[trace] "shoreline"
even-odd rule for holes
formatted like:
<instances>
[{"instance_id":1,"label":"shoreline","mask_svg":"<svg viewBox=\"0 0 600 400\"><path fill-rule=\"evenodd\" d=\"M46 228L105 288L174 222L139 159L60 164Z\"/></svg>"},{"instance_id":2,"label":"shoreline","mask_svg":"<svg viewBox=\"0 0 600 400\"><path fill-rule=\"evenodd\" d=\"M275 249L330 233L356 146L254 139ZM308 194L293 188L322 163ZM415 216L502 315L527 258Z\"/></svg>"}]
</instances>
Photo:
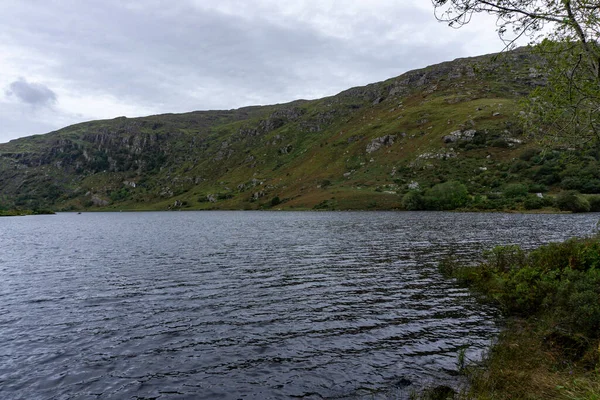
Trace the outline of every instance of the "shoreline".
<instances>
[{"instance_id":1,"label":"shoreline","mask_svg":"<svg viewBox=\"0 0 600 400\"><path fill-rule=\"evenodd\" d=\"M454 397L460 399L537 399L541 398L564 399L600 399L600 236L585 238L573 238L561 243L548 244L526 253L518 246L497 247L485 254L486 261L475 266L465 266L454 260L446 260L440 263L439 269L444 276L455 279L462 285L468 287L479 301L493 303L503 311L502 326L499 336L482 362L459 368L469 382L469 387ZM443 399L426 390L417 399Z\"/></svg>"}]
</instances>

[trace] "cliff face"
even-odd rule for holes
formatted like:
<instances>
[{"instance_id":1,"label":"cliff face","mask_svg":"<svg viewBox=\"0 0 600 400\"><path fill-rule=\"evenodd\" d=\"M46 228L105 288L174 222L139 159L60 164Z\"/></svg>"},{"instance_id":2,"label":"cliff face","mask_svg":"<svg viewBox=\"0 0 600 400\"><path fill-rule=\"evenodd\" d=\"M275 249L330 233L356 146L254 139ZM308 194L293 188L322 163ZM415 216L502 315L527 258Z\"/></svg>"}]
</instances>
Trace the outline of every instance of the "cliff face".
<instances>
[{"instance_id":1,"label":"cliff face","mask_svg":"<svg viewBox=\"0 0 600 400\"><path fill-rule=\"evenodd\" d=\"M410 72L387 81L351 89L324 99L225 111L211 111L161 115L130 119L123 117L74 125L48 134L19 139L0 145L0 205L23 207L51 207L68 210L94 207L150 209L183 208L255 208L269 206L310 208L324 204L328 207L365 208L370 204L378 208L397 208L400 196L413 181L425 187L449 178L459 179L472 173L472 167L487 168L490 154L500 159L508 158L524 144L513 120L517 99L544 81L536 69L536 59L526 50L521 49L504 55L461 59ZM473 193L486 192L485 183L469 186ZM506 145L493 147L490 143L501 140ZM458 162L443 162L452 159L464 160L463 166Z\"/></svg>"}]
</instances>

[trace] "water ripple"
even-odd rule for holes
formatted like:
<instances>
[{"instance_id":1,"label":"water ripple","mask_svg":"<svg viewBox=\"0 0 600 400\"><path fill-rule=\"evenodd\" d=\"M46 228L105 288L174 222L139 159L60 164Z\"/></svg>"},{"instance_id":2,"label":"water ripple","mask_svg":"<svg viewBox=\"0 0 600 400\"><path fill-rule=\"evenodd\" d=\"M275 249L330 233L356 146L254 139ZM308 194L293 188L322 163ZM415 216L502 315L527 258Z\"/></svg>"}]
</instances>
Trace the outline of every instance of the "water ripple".
<instances>
[{"instance_id":1,"label":"water ripple","mask_svg":"<svg viewBox=\"0 0 600 400\"><path fill-rule=\"evenodd\" d=\"M529 215L430 213L285 213L193 212L171 213L61 214L57 215L0 219L0 381L0 397L15 399L183 399L292 398L313 399L402 398L411 388L430 382L455 384L458 352L466 347L468 359L479 358L497 331L495 309L476 303L467 291L438 275L434 263L449 253L472 259L493 245L519 242L528 247L591 232L597 219L595 215Z\"/></svg>"}]
</instances>

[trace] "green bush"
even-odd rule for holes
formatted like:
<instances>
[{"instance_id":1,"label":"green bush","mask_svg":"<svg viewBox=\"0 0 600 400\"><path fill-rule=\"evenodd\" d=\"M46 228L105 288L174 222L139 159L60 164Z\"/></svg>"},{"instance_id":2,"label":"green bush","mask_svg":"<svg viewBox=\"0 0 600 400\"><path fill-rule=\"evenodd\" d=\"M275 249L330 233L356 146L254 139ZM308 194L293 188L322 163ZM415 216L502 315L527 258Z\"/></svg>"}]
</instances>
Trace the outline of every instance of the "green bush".
<instances>
[{"instance_id":1,"label":"green bush","mask_svg":"<svg viewBox=\"0 0 600 400\"><path fill-rule=\"evenodd\" d=\"M118 190L112 191L110 194L110 198L112 202L116 202L124 200L128 198L130 194L130 192L128 188L125 187Z\"/></svg>"},{"instance_id":2,"label":"green bush","mask_svg":"<svg viewBox=\"0 0 600 400\"><path fill-rule=\"evenodd\" d=\"M440 271L482 291L509 315L531 316L546 315L553 319L556 324L566 326L570 331L592 338L600 338L600 237L582 239L573 239L560 243L555 243L543 246L527 254L518 246L499 246L484 254L486 262L474 267L460 267L456 261L445 261L440 264Z\"/></svg>"},{"instance_id":3,"label":"green bush","mask_svg":"<svg viewBox=\"0 0 600 400\"><path fill-rule=\"evenodd\" d=\"M529 161L534 157L541 153L542 151L541 149L537 148L528 148L523 150L519 156L519 160L520 159L524 161Z\"/></svg>"},{"instance_id":4,"label":"green bush","mask_svg":"<svg viewBox=\"0 0 600 400\"><path fill-rule=\"evenodd\" d=\"M513 162L509 169L509 172L514 173L521 171L525 169L529 168L529 164L525 161L521 160L515 160L517 161Z\"/></svg>"},{"instance_id":5,"label":"green bush","mask_svg":"<svg viewBox=\"0 0 600 400\"><path fill-rule=\"evenodd\" d=\"M470 207L474 209L481 210L485 210L494 208L493 202L488 199L487 197L480 195L475 195L470 204Z\"/></svg>"},{"instance_id":6,"label":"green bush","mask_svg":"<svg viewBox=\"0 0 600 400\"><path fill-rule=\"evenodd\" d=\"M594 196L589 196L588 195L587 200L590 205L590 211L595 212L600 212L600 195L592 195Z\"/></svg>"},{"instance_id":7,"label":"green bush","mask_svg":"<svg viewBox=\"0 0 600 400\"><path fill-rule=\"evenodd\" d=\"M467 189L465 185L459 182L453 181L449 181L434 186L425 193L424 199L426 208L432 210L451 210L466 206L469 199Z\"/></svg>"},{"instance_id":8,"label":"green bush","mask_svg":"<svg viewBox=\"0 0 600 400\"><path fill-rule=\"evenodd\" d=\"M529 192L532 193L545 193L548 191L548 187L546 185L537 183L535 183L530 185L529 186Z\"/></svg>"},{"instance_id":9,"label":"green bush","mask_svg":"<svg viewBox=\"0 0 600 400\"><path fill-rule=\"evenodd\" d=\"M410 211L424 210L424 201L423 197L420 192L416 191L409 191L403 196L402 201L402 206L405 210Z\"/></svg>"},{"instance_id":10,"label":"green bush","mask_svg":"<svg viewBox=\"0 0 600 400\"><path fill-rule=\"evenodd\" d=\"M528 196L523 203L525 209L530 210L534 210L543 208L545 206L545 202L544 199L537 196Z\"/></svg>"},{"instance_id":11,"label":"green bush","mask_svg":"<svg viewBox=\"0 0 600 400\"><path fill-rule=\"evenodd\" d=\"M510 245L506 246L497 246L490 250L483 253L487 265L495 271L506 272L522 267L525 264L526 258L525 252L517 245Z\"/></svg>"},{"instance_id":12,"label":"green bush","mask_svg":"<svg viewBox=\"0 0 600 400\"><path fill-rule=\"evenodd\" d=\"M539 197L536 195L528 195L526 199L524 200L523 204L525 209L529 210L533 210L551 206L553 205L554 201L550 196Z\"/></svg>"},{"instance_id":13,"label":"green bush","mask_svg":"<svg viewBox=\"0 0 600 400\"><path fill-rule=\"evenodd\" d=\"M570 211L575 213L584 212L589 212L591 208L589 202L582 196L578 192L574 191L567 191L559 193L556 198L556 206L561 210L566 211Z\"/></svg>"},{"instance_id":14,"label":"green bush","mask_svg":"<svg viewBox=\"0 0 600 400\"><path fill-rule=\"evenodd\" d=\"M566 321L578 331L590 337L600 337L600 270L594 269L584 271L580 271L566 270L563 278L557 286L556 297L556 302L561 314L561 318Z\"/></svg>"},{"instance_id":15,"label":"green bush","mask_svg":"<svg viewBox=\"0 0 600 400\"><path fill-rule=\"evenodd\" d=\"M504 188L503 192L505 197L510 198L520 198L525 197L528 193L528 186L523 184L509 184L504 187Z\"/></svg>"},{"instance_id":16,"label":"green bush","mask_svg":"<svg viewBox=\"0 0 600 400\"><path fill-rule=\"evenodd\" d=\"M539 309L547 296L546 286L541 283L548 279L542 279L542 272L536 268L527 265L516 269L507 274L504 278L502 291L497 296L497 298L503 306L504 310L511 314L524 315L534 314Z\"/></svg>"},{"instance_id":17,"label":"green bush","mask_svg":"<svg viewBox=\"0 0 600 400\"><path fill-rule=\"evenodd\" d=\"M510 145L506 140L502 138L498 138L498 139L493 140L490 144L491 147L508 148L510 147Z\"/></svg>"},{"instance_id":18,"label":"green bush","mask_svg":"<svg viewBox=\"0 0 600 400\"><path fill-rule=\"evenodd\" d=\"M277 196L276 196L271 199L270 203L272 207L279 205L281 203L281 199Z\"/></svg>"}]
</instances>

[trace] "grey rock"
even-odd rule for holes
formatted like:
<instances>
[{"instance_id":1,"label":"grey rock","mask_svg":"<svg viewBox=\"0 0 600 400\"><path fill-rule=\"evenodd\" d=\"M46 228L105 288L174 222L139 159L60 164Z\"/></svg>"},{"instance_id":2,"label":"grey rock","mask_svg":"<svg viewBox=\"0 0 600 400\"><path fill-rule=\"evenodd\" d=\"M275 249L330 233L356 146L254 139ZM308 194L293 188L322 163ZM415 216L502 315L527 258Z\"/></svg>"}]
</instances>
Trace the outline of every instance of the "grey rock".
<instances>
[{"instance_id":1,"label":"grey rock","mask_svg":"<svg viewBox=\"0 0 600 400\"><path fill-rule=\"evenodd\" d=\"M415 181L412 181L407 185L408 189L412 190L416 190L420 189L420 187L419 183Z\"/></svg>"},{"instance_id":2,"label":"grey rock","mask_svg":"<svg viewBox=\"0 0 600 400\"><path fill-rule=\"evenodd\" d=\"M380 104L384 99L383 97L379 97L373 101L372 104L375 105Z\"/></svg>"},{"instance_id":3,"label":"grey rock","mask_svg":"<svg viewBox=\"0 0 600 400\"><path fill-rule=\"evenodd\" d=\"M292 151L293 147L292 145L288 145L279 149L279 153L282 154L288 154Z\"/></svg>"},{"instance_id":4,"label":"grey rock","mask_svg":"<svg viewBox=\"0 0 600 400\"><path fill-rule=\"evenodd\" d=\"M473 140L474 137L477 132L477 131L473 129L468 129L470 130L458 130L454 131L447 135L446 135L442 138L444 143L452 143L456 142L460 140L469 141Z\"/></svg>"},{"instance_id":5,"label":"grey rock","mask_svg":"<svg viewBox=\"0 0 600 400\"><path fill-rule=\"evenodd\" d=\"M109 203L110 202L101 198L96 195L93 195L91 199L93 205L98 206L107 206Z\"/></svg>"},{"instance_id":6,"label":"grey rock","mask_svg":"<svg viewBox=\"0 0 600 400\"><path fill-rule=\"evenodd\" d=\"M394 142L397 136L398 135L384 135L386 136L379 137L374 139L367 145L366 150L367 153L371 153L378 150L383 146L391 146Z\"/></svg>"}]
</instances>

